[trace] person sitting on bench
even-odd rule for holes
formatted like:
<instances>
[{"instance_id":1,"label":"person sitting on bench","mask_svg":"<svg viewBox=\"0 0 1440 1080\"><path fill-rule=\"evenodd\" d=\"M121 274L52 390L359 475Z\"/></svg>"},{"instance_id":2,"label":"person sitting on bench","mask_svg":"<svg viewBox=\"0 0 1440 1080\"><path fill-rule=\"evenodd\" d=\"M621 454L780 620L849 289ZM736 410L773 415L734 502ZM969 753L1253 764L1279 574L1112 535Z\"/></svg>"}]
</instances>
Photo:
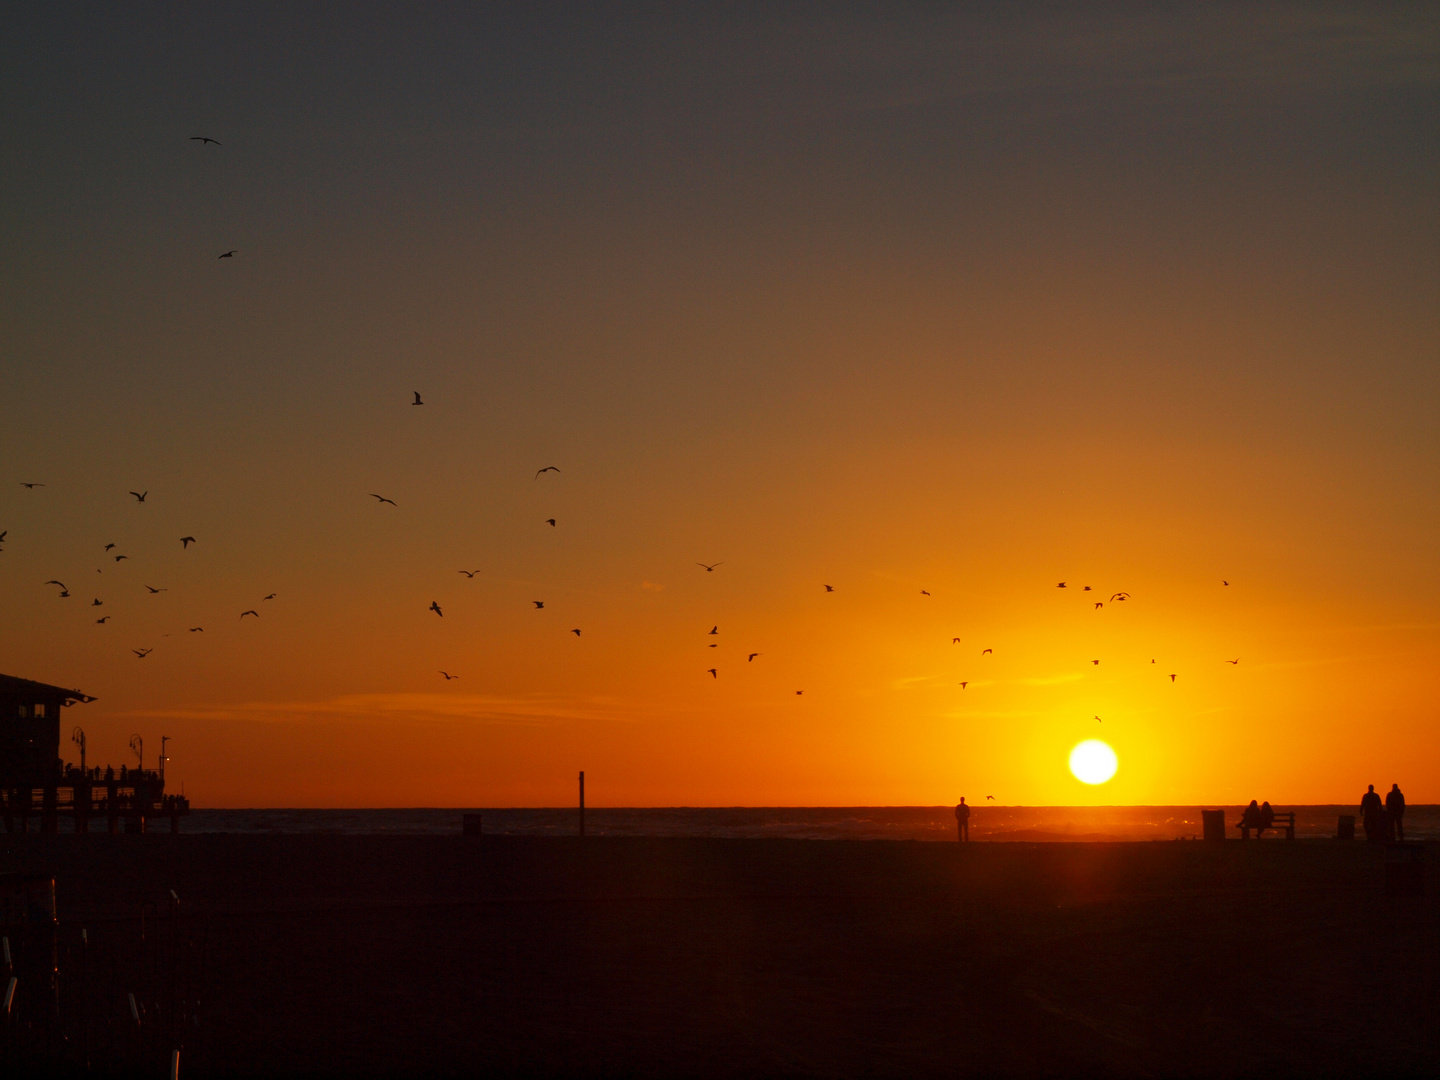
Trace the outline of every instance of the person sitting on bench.
<instances>
[{"instance_id":1,"label":"person sitting on bench","mask_svg":"<svg viewBox=\"0 0 1440 1080\"><path fill-rule=\"evenodd\" d=\"M1260 817L1260 809L1257 801L1252 799L1248 807L1243 811L1240 819L1236 824L1237 829L1246 830L1257 827Z\"/></svg>"},{"instance_id":2,"label":"person sitting on bench","mask_svg":"<svg viewBox=\"0 0 1440 1080\"><path fill-rule=\"evenodd\" d=\"M1272 827L1275 819L1275 812L1267 801L1260 806L1255 822L1256 838L1259 839L1263 837L1263 832Z\"/></svg>"}]
</instances>

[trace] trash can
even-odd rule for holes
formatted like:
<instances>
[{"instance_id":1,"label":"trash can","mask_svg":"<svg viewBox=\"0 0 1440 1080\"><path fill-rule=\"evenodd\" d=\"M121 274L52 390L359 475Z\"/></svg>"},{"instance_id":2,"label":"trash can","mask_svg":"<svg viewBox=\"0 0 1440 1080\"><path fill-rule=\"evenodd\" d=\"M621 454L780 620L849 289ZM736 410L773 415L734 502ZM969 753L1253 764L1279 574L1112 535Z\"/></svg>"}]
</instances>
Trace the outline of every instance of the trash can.
<instances>
[{"instance_id":1,"label":"trash can","mask_svg":"<svg viewBox=\"0 0 1440 1080\"><path fill-rule=\"evenodd\" d=\"M1225 810L1202 810L1203 832L1203 840L1208 841L1224 841L1226 837Z\"/></svg>"},{"instance_id":2,"label":"trash can","mask_svg":"<svg viewBox=\"0 0 1440 1080\"><path fill-rule=\"evenodd\" d=\"M1355 825L1356 819L1354 815L1339 815L1337 837L1337 839L1344 840L1355 840Z\"/></svg>"},{"instance_id":3,"label":"trash can","mask_svg":"<svg viewBox=\"0 0 1440 1080\"><path fill-rule=\"evenodd\" d=\"M1385 863L1385 892L1387 896L1423 896L1424 862L1424 847L1418 844L1392 843L1387 845Z\"/></svg>"},{"instance_id":4,"label":"trash can","mask_svg":"<svg viewBox=\"0 0 1440 1080\"><path fill-rule=\"evenodd\" d=\"M480 836L482 833L482 815L478 813L465 813L462 817L462 835L467 837L472 836Z\"/></svg>"}]
</instances>

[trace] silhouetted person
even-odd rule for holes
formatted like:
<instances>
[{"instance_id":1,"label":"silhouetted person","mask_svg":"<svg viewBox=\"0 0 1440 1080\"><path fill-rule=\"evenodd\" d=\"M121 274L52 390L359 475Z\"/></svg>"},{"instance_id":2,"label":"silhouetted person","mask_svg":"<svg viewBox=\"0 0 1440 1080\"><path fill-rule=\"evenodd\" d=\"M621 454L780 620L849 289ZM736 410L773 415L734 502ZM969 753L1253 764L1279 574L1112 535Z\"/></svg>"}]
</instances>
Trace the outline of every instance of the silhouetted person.
<instances>
[{"instance_id":1,"label":"silhouetted person","mask_svg":"<svg viewBox=\"0 0 1440 1080\"><path fill-rule=\"evenodd\" d=\"M1263 837L1263 832L1272 827L1275 817L1275 812L1266 800L1260 807L1256 821L1257 839Z\"/></svg>"},{"instance_id":2,"label":"silhouetted person","mask_svg":"<svg viewBox=\"0 0 1440 1080\"><path fill-rule=\"evenodd\" d=\"M1258 823L1260 816L1260 809L1257 801L1252 799L1247 808L1242 812L1242 816L1235 826L1242 830L1258 827Z\"/></svg>"},{"instance_id":3,"label":"silhouetted person","mask_svg":"<svg viewBox=\"0 0 1440 1080\"><path fill-rule=\"evenodd\" d=\"M1403 841L1403 819L1406 804L1404 796L1396 784L1392 784L1392 788L1385 798L1385 806L1394 840Z\"/></svg>"},{"instance_id":4,"label":"silhouetted person","mask_svg":"<svg viewBox=\"0 0 1440 1080\"><path fill-rule=\"evenodd\" d=\"M968 824L970 813L970 808L962 797L954 812L957 823L957 838L959 842L968 842Z\"/></svg>"},{"instance_id":5,"label":"silhouetted person","mask_svg":"<svg viewBox=\"0 0 1440 1080\"><path fill-rule=\"evenodd\" d=\"M1383 842L1386 838L1385 811L1380 797L1375 791L1372 783L1362 798L1360 806L1367 842Z\"/></svg>"}]
</instances>

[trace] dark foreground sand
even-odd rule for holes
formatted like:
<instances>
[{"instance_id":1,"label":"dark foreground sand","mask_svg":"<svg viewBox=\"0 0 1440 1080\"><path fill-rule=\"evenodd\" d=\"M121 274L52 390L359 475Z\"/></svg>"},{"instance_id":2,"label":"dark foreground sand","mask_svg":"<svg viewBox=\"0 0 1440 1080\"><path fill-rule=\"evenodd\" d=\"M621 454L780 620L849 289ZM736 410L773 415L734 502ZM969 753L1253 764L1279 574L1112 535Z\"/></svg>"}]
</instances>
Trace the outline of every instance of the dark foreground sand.
<instances>
[{"instance_id":1,"label":"dark foreground sand","mask_svg":"<svg viewBox=\"0 0 1440 1080\"><path fill-rule=\"evenodd\" d=\"M1431 851L1424 899L1385 896L1383 850L1334 842L941 845L909 842L204 835L131 837L0 837L0 869L44 868L56 874L60 920L61 1020L50 1041L50 1061L90 1062L97 1072L165 1076L170 1047L183 1044L181 1076L941 1076L1048 1075L1223 1076L1434 1075L1440 1070L1436 874ZM44 1043L34 1000L22 997L5 1039L0 1072L33 1069ZM135 991L146 1018L131 1022L125 994ZM80 927L92 942L81 963Z\"/></svg>"}]
</instances>

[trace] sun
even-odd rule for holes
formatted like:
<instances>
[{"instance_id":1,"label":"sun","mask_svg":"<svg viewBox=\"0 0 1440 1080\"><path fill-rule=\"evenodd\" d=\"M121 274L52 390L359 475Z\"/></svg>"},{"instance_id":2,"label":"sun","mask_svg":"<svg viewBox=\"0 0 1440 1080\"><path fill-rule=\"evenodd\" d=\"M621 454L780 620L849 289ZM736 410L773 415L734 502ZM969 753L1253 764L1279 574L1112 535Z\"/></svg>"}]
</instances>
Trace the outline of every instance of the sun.
<instances>
[{"instance_id":1,"label":"sun","mask_svg":"<svg viewBox=\"0 0 1440 1080\"><path fill-rule=\"evenodd\" d=\"M1070 754L1069 761L1070 770L1075 777L1086 784L1095 785L1105 783L1113 777L1118 767L1118 759L1113 749L1103 741L1092 739L1083 741L1074 747Z\"/></svg>"}]
</instances>

